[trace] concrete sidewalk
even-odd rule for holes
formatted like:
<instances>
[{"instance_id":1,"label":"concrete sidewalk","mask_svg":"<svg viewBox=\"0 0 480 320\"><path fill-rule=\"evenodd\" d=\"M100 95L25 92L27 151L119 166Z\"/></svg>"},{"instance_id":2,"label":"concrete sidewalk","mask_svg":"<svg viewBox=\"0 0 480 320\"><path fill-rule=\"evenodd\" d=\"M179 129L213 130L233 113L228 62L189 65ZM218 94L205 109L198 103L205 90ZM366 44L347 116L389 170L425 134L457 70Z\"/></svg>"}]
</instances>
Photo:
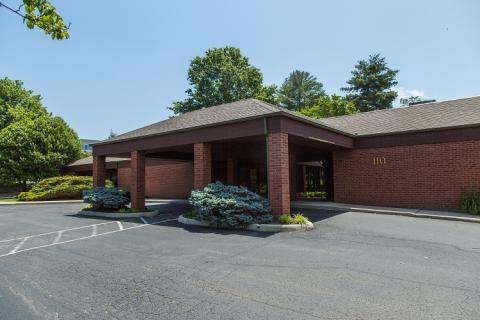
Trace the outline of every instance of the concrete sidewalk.
<instances>
[{"instance_id":1,"label":"concrete sidewalk","mask_svg":"<svg viewBox=\"0 0 480 320\"><path fill-rule=\"evenodd\" d=\"M341 203L318 201L292 201L291 206L297 209L313 209L326 210L343 211L362 212L380 214L397 215L422 218L438 219L445 220L469 222L480 223L480 216L466 214L458 212L444 211L438 211L418 209L397 208L360 205L347 204Z\"/></svg>"}]
</instances>

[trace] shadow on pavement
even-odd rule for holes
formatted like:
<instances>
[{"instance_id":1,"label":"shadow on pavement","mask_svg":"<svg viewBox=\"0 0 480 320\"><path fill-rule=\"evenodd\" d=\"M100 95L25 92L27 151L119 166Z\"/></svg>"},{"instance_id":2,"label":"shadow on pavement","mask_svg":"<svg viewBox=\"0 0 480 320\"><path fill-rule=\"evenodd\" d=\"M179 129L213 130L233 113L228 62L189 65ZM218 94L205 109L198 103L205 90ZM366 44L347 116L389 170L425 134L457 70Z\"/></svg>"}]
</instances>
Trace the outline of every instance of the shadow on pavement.
<instances>
[{"instance_id":1,"label":"shadow on pavement","mask_svg":"<svg viewBox=\"0 0 480 320\"><path fill-rule=\"evenodd\" d=\"M308 209L302 209L292 208L291 211L293 213L301 213L308 217L311 222L314 223L342 214L348 212L348 210L330 210Z\"/></svg>"},{"instance_id":2,"label":"shadow on pavement","mask_svg":"<svg viewBox=\"0 0 480 320\"><path fill-rule=\"evenodd\" d=\"M189 204L181 203L162 203L158 204L151 204L147 205L148 208L154 210L158 210L159 214L152 218L146 218L152 226L161 226L165 227L181 228L191 233L206 234L233 235L238 235L251 237L266 238L278 233L276 232L261 232L242 230L236 230L216 228L210 228L187 225L182 224L176 221L162 222L160 221L170 219L175 219L183 213L191 210L191 206ZM291 213L301 213L308 217L310 221L314 223L333 217L348 211L335 211L311 209L302 209L292 208ZM117 218L109 218L97 217L79 216L75 214L68 215L76 218L101 220L106 221L114 221L119 219ZM137 218L127 218L128 220L133 219L141 220Z\"/></svg>"}]
</instances>

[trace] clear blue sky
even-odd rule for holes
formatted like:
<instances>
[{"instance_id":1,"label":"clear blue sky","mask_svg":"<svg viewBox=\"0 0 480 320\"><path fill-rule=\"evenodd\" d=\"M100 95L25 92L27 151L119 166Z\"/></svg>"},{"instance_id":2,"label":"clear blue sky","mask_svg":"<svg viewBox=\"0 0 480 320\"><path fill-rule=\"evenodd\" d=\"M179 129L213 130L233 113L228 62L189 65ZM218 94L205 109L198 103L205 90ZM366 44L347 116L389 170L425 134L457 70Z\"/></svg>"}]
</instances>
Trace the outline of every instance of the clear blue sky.
<instances>
[{"instance_id":1,"label":"clear blue sky","mask_svg":"<svg viewBox=\"0 0 480 320\"><path fill-rule=\"evenodd\" d=\"M145 0L133 1L93 0L71 1L51 0L66 20L71 22L71 38L64 41L52 41L39 30L27 30L19 18L0 8L0 76L23 80L27 87L42 95L44 103L51 112L64 118L82 138L105 139L110 130L120 133L167 118L173 114L166 108L175 100L183 99L188 84L186 74L190 60L209 48L229 45L239 47L253 65L261 69L266 84L280 84L293 69L309 71L323 83L328 93L339 93L356 62L374 53L383 54L392 68L398 69L399 90L405 94L418 92L426 98L443 100L480 94L480 1L365 1L291 1L269 0L167 1ZM15 6L21 0L1 0Z\"/></svg>"}]
</instances>

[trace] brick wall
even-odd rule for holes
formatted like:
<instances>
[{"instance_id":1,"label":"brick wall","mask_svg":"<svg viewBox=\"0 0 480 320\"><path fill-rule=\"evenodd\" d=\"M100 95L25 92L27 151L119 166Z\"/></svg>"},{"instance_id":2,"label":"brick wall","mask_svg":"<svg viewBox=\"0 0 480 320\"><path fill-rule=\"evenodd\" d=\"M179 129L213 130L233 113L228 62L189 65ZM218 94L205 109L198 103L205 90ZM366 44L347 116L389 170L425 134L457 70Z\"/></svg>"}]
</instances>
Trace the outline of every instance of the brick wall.
<instances>
[{"instance_id":1,"label":"brick wall","mask_svg":"<svg viewBox=\"0 0 480 320\"><path fill-rule=\"evenodd\" d=\"M147 197L171 198L187 198L190 194L193 184L193 163L188 161L183 162L158 159L147 159L145 172L146 180L146 193ZM124 163L119 163L118 174L118 185L122 187L130 187L130 165L129 161Z\"/></svg>"},{"instance_id":2,"label":"brick wall","mask_svg":"<svg viewBox=\"0 0 480 320\"><path fill-rule=\"evenodd\" d=\"M464 141L447 143L368 149L343 150L334 152L334 185L335 201L356 204L379 205L400 207L442 209L458 209L458 203L462 188L473 186L480 187L480 141ZM382 162L384 156L385 164L374 165L374 157L380 157Z\"/></svg>"},{"instance_id":3,"label":"brick wall","mask_svg":"<svg viewBox=\"0 0 480 320\"><path fill-rule=\"evenodd\" d=\"M289 159L288 134L284 133L270 133L267 140L268 146L268 192L273 214L278 215L290 213L290 202L289 179Z\"/></svg>"},{"instance_id":4,"label":"brick wall","mask_svg":"<svg viewBox=\"0 0 480 320\"><path fill-rule=\"evenodd\" d=\"M206 186L211 182L212 174L212 165L211 144L207 143L195 143L194 146L194 166L193 171L194 175L193 182L194 189L202 189Z\"/></svg>"}]
</instances>

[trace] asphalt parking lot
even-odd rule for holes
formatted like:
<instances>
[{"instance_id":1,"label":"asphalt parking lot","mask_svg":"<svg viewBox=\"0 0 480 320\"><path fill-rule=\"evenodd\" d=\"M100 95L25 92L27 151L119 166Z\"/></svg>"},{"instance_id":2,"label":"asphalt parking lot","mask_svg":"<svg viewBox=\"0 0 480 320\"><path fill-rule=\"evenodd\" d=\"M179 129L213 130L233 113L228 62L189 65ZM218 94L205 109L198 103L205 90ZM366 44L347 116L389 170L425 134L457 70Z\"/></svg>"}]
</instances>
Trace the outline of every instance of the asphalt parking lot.
<instances>
[{"instance_id":1,"label":"asphalt parking lot","mask_svg":"<svg viewBox=\"0 0 480 320\"><path fill-rule=\"evenodd\" d=\"M479 319L480 310L480 224L347 212L304 212L315 220L315 231L271 234L249 232L233 232L180 226L174 219L186 206L177 204L158 204L161 214L146 221L131 219L127 221L105 220L75 217L82 204L0 206L0 319L272 319Z\"/></svg>"}]
</instances>

